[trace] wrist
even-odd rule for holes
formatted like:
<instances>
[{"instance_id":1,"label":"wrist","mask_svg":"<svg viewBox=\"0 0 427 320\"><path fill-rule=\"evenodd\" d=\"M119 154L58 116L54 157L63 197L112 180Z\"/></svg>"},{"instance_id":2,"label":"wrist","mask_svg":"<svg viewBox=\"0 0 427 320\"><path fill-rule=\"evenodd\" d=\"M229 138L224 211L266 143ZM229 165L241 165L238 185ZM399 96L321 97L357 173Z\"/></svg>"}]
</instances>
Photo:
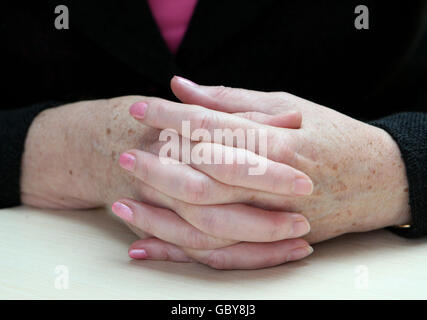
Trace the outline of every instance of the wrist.
<instances>
[{"instance_id":1,"label":"wrist","mask_svg":"<svg viewBox=\"0 0 427 320\"><path fill-rule=\"evenodd\" d=\"M26 139L21 165L21 198L23 203L34 206L60 209L69 208L90 208L102 205L96 183L97 177L94 177L93 165L91 157L91 148L90 137L94 134L88 122L90 118L94 124L93 114L97 105L97 101L84 101L70 104L46 110L39 114L34 120L29 129Z\"/></svg>"},{"instance_id":2,"label":"wrist","mask_svg":"<svg viewBox=\"0 0 427 320\"><path fill-rule=\"evenodd\" d=\"M394 139L384 130L380 129L384 134L387 142L389 158L387 156L386 160L388 160L386 168L390 171L390 184L395 187L390 191L392 195L392 199L394 204L394 209L386 226L406 225L411 223L411 218L409 202L409 188L405 165L398 145Z\"/></svg>"},{"instance_id":3,"label":"wrist","mask_svg":"<svg viewBox=\"0 0 427 320\"><path fill-rule=\"evenodd\" d=\"M375 180L375 188L371 189L373 205L375 209L373 216L375 220L371 219L368 223L368 229L378 229L391 226L408 224L411 220L409 202L408 184L405 165L401 155L399 147L392 137L384 130L376 127L372 127L375 131L374 141L378 142L374 146L372 152L375 173L372 178Z\"/></svg>"}]
</instances>

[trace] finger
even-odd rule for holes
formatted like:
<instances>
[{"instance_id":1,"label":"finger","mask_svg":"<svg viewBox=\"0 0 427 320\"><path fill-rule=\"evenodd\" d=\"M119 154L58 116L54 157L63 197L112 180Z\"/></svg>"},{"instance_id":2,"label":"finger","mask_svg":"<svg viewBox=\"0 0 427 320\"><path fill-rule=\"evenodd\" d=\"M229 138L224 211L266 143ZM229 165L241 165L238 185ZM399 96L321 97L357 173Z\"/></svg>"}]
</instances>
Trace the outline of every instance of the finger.
<instances>
[{"instance_id":1,"label":"finger","mask_svg":"<svg viewBox=\"0 0 427 320\"><path fill-rule=\"evenodd\" d=\"M227 113L208 109L197 105L185 105L158 98L148 98L144 101L134 103L129 110L130 114L136 119L145 125L162 130L167 129L178 133L182 136L194 141L200 141L221 143L225 135L229 135L234 141L234 135L240 134L246 134L248 130L258 135L264 133L273 136L274 133L278 134L277 128L254 122L244 118ZM246 142L241 139L241 143Z\"/></svg>"},{"instance_id":2,"label":"finger","mask_svg":"<svg viewBox=\"0 0 427 320\"><path fill-rule=\"evenodd\" d=\"M179 247L175 245L159 239L153 237L146 239L138 240L131 245L128 252L130 258L138 260L142 259L157 260L179 262L194 262L195 260L190 257Z\"/></svg>"},{"instance_id":3,"label":"finger","mask_svg":"<svg viewBox=\"0 0 427 320\"><path fill-rule=\"evenodd\" d=\"M136 162L141 164L141 171L140 178L156 188L176 198L193 203L210 204L227 203L226 199L233 199L227 202L236 202L236 193L242 195L242 190L236 188L228 190L226 186L237 186L249 189L285 195L310 195L313 189L313 183L306 174L294 168L296 153L292 151L293 147L284 144L284 140L279 144L260 143L259 146L267 146L257 150L260 155L244 148L235 148L225 145L214 143L197 143L168 130L168 140L165 144L165 139L149 146L148 151L155 155L159 155L161 161L156 164L148 164L157 160L147 153L145 163L143 159L144 152L130 151L139 156ZM192 174L190 168L182 167L173 164L168 168L164 165L169 157L173 159L183 162L222 183L214 183L206 179L204 175L198 172ZM206 199L194 195L191 191L193 187L205 193ZM126 168L127 158L136 155L121 155L120 160L122 167ZM198 173L200 179L194 179L195 185L188 179L182 181L182 177L196 177ZM213 200L207 190L219 190ZM267 151L280 148L280 153ZM250 146L248 138L248 149L257 149ZM183 185L185 188L177 188L176 185ZM164 175L163 179L158 179L158 175ZM272 160L268 159L265 155L271 155ZM137 170L131 165L130 171ZM163 188L156 186L156 184L162 184ZM171 189L169 193L165 188ZM185 200L188 196L192 199ZM246 139L244 137L237 140ZM191 173L188 175L183 172Z\"/></svg>"},{"instance_id":4,"label":"finger","mask_svg":"<svg viewBox=\"0 0 427 320\"><path fill-rule=\"evenodd\" d=\"M215 269L229 270L232 269L257 269L275 266L288 262L302 259L310 255L313 251L312 247L305 241L301 239L280 241L271 243L247 243L243 242L226 247L212 250L197 250L177 247L160 240L150 240L140 240L132 244L129 251L131 257L137 259L167 260L178 262L188 262L195 260L207 265Z\"/></svg>"},{"instance_id":5,"label":"finger","mask_svg":"<svg viewBox=\"0 0 427 320\"><path fill-rule=\"evenodd\" d=\"M121 155L119 159L120 166L129 171L142 181L159 191L172 197L189 203L200 204L212 204L238 202L244 199L242 190L231 185L225 185L213 179L202 172L196 170L190 166L171 158L161 158L151 153L139 150L133 149Z\"/></svg>"},{"instance_id":6,"label":"finger","mask_svg":"<svg viewBox=\"0 0 427 320\"><path fill-rule=\"evenodd\" d=\"M185 105L157 98L150 98L143 102L137 102L130 107L130 112L136 119L145 124L160 129L169 129L161 131L160 136L167 137L171 134L178 134L193 141L211 142L235 147L248 149L269 159L296 167L299 157L296 151L300 143L300 138L296 131L298 130L279 128L260 124L241 117L226 113L210 110L196 105Z\"/></svg>"},{"instance_id":7,"label":"finger","mask_svg":"<svg viewBox=\"0 0 427 320\"><path fill-rule=\"evenodd\" d=\"M232 185L276 194L296 196L297 195L308 195L312 193L313 188L313 184L310 178L304 173L285 164L273 161L244 149L237 148L216 144L202 143L197 144L193 151L197 151L196 154L202 151L205 157L198 162L192 161L191 166L203 172L226 185Z\"/></svg>"},{"instance_id":8,"label":"finger","mask_svg":"<svg viewBox=\"0 0 427 320\"><path fill-rule=\"evenodd\" d=\"M200 206L190 205L183 203L176 203L175 208L176 212L184 219L199 230L218 238L238 241L259 242L268 242L301 237L309 233L310 229L309 223L303 215L295 213L280 211L271 211L242 204L213 205L205 206Z\"/></svg>"},{"instance_id":9,"label":"finger","mask_svg":"<svg viewBox=\"0 0 427 320\"><path fill-rule=\"evenodd\" d=\"M204 233L194 227L172 211L167 209L158 208L139 202L129 199L123 199L116 202L112 205L112 210L116 215L132 225L158 238L177 245L191 248L204 249L211 249L226 246L235 243L235 241L219 239Z\"/></svg>"},{"instance_id":10,"label":"finger","mask_svg":"<svg viewBox=\"0 0 427 320\"><path fill-rule=\"evenodd\" d=\"M157 191L148 185L143 183L141 187L141 191L145 198L150 199L153 206L162 207L176 213L183 219L199 230L216 238L239 241L262 242L268 242L301 237L310 232L310 226L308 220L301 214L276 210L267 210L243 204L207 205L194 205L177 200Z\"/></svg>"},{"instance_id":11,"label":"finger","mask_svg":"<svg viewBox=\"0 0 427 320\"><path fill-rule=\"evenodd\" d=\"M245 112L233 113L233 114L250 120L256 122L272 126L293 129L298 129L301 127L302 119L302 113L299 111L290 111L288 112L274 115L270 115L265 113L257 112Z\"/></svg>"},{"instance_id":12,"label":"finger","mask_svg":"<svg viewBox=\"0 0 427 320\"><path fill-rule=\"evenodd\" d=\"M156 189L173 197L190 203L205 204L236 202L243 199L242 195L243 191L232 186L238 186L250 189L285 195L309 195L313 189L313 185L309 177L302 172L282 163L275 162L243 149L238 149L217 144L200 143L194 147L206 154L198 164L193 161L192 166L181 163L175 159L155 156L151 153L134 149L122 154L119 159L119 164L142 181L152 186Z\"/></svg>"},{"instance_id":13,"label":"finger","mask_svg":"<svg viewBox=\"0 0 427 320\"><path fill-rule=\"evenodd\" d=\"M276 93L272 93L220 86L204 86L196 84L186 79L180 77L174 76L171 81L171 88L176 97L184 103L201 105L210 109L231 113L253 111L261 112L271 114L275 114L287 111L301 110L301 103L306 100L284 92Z\"/></svg>"},{"instance_id":14,"label":"finger","mask_svg":"<svg viewBox=\"0 0 427 320\"><path fill-rule=\"evenodd\" d=\"M302 259L313 253L313 248L304 240L298 238L293 240L285 240L269 243L251 243L243 242L226 247L213 250L205 250L183 249L188 255L194 259L215 269L227 270L234 269L258 269L275 266L288 262Z\"/></svg>"}]
</instances>

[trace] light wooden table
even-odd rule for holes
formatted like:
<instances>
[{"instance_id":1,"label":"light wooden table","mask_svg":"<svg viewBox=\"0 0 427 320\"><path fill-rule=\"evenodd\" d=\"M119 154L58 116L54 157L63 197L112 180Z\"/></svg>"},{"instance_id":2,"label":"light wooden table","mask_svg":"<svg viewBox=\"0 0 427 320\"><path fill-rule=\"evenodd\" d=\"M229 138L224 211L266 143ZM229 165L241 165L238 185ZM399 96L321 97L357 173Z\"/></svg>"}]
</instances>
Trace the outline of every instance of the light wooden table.
<instances>
[{"instance_id":1,"label":"light wooden table","mask_svg":"<svg viewBox=\"0 0 427 320\"><path fill-rule=\"evenodd\" d=\"M0 210L0 298L61 299L91 298L124 299L322 299L336 298L373 299L427 298L427 239L413 240L402 239L384 230L369 233L348 235L314 246L315 252L307 259L273 268L251 271L218 271L199 264L193 264L147 261L133 261L127 257L127 247L136 237L126 226L103 210L83 211L60 211L38 210L22 207Z\"/></svg>"}]
</instances>

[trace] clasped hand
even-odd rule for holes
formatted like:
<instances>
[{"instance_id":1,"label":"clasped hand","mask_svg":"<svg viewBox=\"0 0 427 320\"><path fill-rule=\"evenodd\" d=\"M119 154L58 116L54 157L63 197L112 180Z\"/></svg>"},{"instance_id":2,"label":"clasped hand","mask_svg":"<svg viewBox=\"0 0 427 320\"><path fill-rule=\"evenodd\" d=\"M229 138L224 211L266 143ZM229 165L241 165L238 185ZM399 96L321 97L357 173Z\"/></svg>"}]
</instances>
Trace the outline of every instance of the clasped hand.
<instances>
[{"instance_id":1,"label":"clasped hand","mask_svg":"<svg viewBox=\"0 0 427 320\"><path fill-rule=\"evenodd\" d=\"M201 86L175 76L171 82L172 90L182 103L177 103L157 98L145 98L130 105L130 114L143 125L152 128L152 141L141 148L127 150L120 155L119 165L133 176L137 190L135 198L121 198L111 208L142 238L131 245L129 252L131 258L178 261L182 262L197 261L218 269L253 269L277 265L306 257L314 250L309 244L332 238L345 233L366 231L407 222L408 215L406 175L397 145L385 131L348 117L333 110L283 92L260 92L222 87ZM255 139L252 148L231 139L210 141L217 129L259 133L264 131L267 144ZM248 174L254 164L264 165L262 174ZM194 154L211 161L195 161L187 155ZM184 130L183 123L190 124L192 134Z\"/></svg>"}]
</instances>

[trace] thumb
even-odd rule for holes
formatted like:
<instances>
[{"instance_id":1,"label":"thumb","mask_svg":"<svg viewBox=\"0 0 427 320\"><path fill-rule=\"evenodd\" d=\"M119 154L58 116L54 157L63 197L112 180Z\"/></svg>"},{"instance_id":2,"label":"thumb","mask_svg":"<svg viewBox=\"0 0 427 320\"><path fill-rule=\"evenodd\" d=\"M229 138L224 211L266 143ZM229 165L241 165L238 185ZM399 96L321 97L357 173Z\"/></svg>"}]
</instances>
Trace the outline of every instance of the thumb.
<instances>
[{"instance_id":1,"label":"thumb","mask_svg":"<svg viewBox=\"0 0 427 320\"><path fill-rule=\"evenodd\" d=\"M267 93L242 89L230 88L222 86L202 86L182 77L174 76L171 80L171 88L176 97L182 102L186 104L193 104L198 105L215 110L234 114L252 121L272 126L294 129L298 129L301 127L302 115L300 111L284 108L278 113L270 109L273 104Z\"/></svg>"},{"instance_id":2,"label":"thumb","mask_svg":"<svg viewBox=\"0 0 427 320\"><path fill-rule=\"evenodd\" d=\"M220 86L207 86L199 85L185 78L174 76L171 80L171 88L176 97L184 103L200 105L211 109L230 113L254 111L270 114L272 104L267 93L263 92Z\"/></svg>"}]
</instances>

